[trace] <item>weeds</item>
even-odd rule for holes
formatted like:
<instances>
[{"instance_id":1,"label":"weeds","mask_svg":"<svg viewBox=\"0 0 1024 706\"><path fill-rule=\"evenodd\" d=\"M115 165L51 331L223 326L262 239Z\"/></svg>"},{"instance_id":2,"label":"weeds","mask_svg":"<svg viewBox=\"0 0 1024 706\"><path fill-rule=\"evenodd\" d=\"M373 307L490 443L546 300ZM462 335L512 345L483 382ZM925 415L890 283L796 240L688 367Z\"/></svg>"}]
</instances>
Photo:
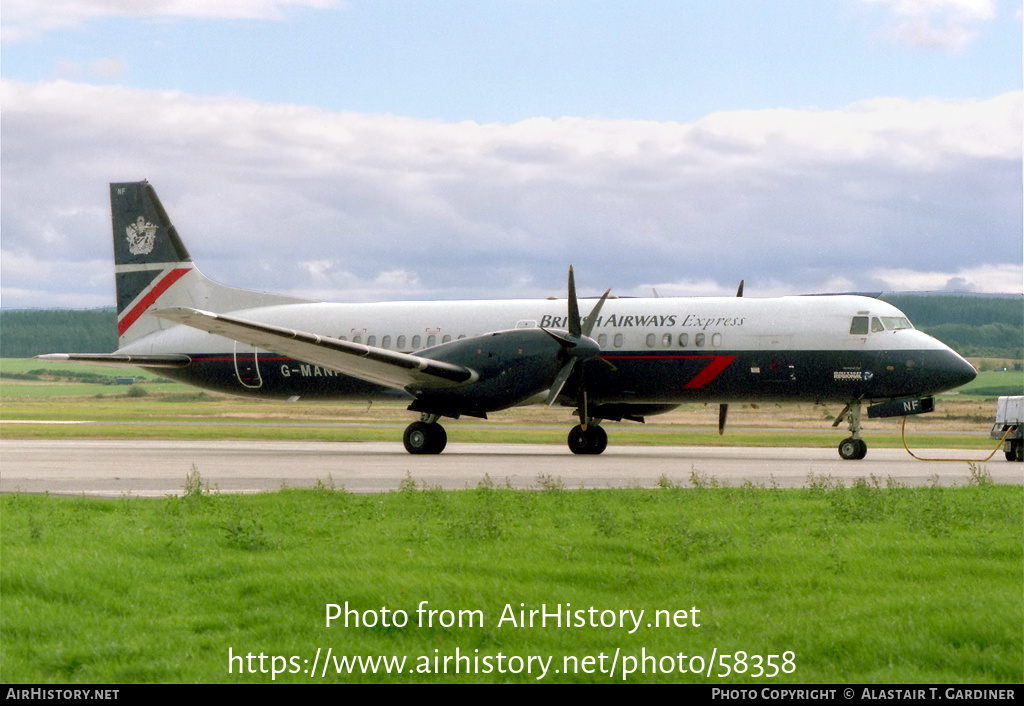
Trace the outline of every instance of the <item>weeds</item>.
<instances>
[{"instance_id":1,"label":"weeds","mask_svg":"<svg viewBox=\"0 0 1024 706\"><path fill-rule=\"evenodd\" d=\"M971 462L968 464L969 472L969 477L968 484L972 486L989 486L993 484L993 480L991 474L985 466Z\"/></svg>"},{"instance_id":2,"label":"weeds","mask_svg":"<svg viewBox=\"0 0 1024 706\"><path fill-rule=\"evenodd\" d=\"M329 494L337 491L344 492L345 490L344 486L337 486L334 481L330 473L328 473L326 484L322 479L318 478L313 490L319 493L325 493Z\"/></svg>"},{"instance_id":3,"label":"weeds","mask_svg":"<svg viewBox=\"0 0 1024 706\"><path fill-rule=\"evenodd\" d=\"M231 522L221 526L230 545L246 551L262 551L270 548L274 545L267 537L258 514L254 517L237 513Z\"/></svg>"},{"instance_id":4,"label":"weeds","mask_svg":"<svg viewBox=\"0 0 1024 706\"><path fill-rule=\"evenodd\" d=\"M658 488L667 489L675 489L679 487L675 482L669 479L667 475L663 473L658 478L656 484Z\"/></svg>"},{"instance_id":5,"label":"weeds","mask_svg":"<svg viewBox=\"0 0 1024 706\"><path fill-rule=\"evenodd\" d=\"M540 473L537 478L537 483L541 490L549 492L558 492L565 491L566 487L560 477L552 477L550 474Z\"/></svg>"},{"instance_id":6,"label":"weeds","mask_svg":"<svg viewBox=\"0 0 1024 706\"><path fill-rule=\"evenodd\" d=\"M43 536L41 524L37 522L34 515L30 514L28 517L29 535L32 542L40 542Z\"/></svg>"},{"instance_id":7,"label":"weeds","mask_svg":"<svg viewBox=\"0 0 1024 706\"><path fill-rule=\"evenodd\" d=\"M418 487L411 475L411 471L407 471L406 474L399 484L398 491L402 493L412 493L417 491Z\"/></svg>"},{"instance_id":8,"label":"weeds","mask_svg":"<svg viewBox=\"0 0 1024 706\"><path fill-rule=\"evenodd\" d=\"M211 494L208 482L205 485L197 468L194 463L190 470L186 475L183 497L188 500L200 500Z\"/></svg>"},{"instance_id":9,"label":"weeds","mask_svg":"<svg viewBox=\"0 0 1024 706\"><path fill-rule=\"evenodd\" d=\"M705 473L698 471L695 467L691 467L691 472L689 478L690 482L693 487L698 489L719 488L720 484L716 478L710 477Z\"/></svg>"}]
</instances>

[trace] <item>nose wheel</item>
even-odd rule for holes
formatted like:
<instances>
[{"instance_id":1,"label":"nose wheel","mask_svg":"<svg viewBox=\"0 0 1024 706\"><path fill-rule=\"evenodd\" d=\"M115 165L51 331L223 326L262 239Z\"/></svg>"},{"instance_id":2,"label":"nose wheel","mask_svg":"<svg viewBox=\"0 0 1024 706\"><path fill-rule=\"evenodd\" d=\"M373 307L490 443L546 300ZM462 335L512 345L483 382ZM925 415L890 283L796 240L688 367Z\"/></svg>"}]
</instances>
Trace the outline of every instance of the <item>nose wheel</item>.
<instances>
[{"instance_id":1,"label":"nose wheel","mask_svg":"<svg viewBox=\"0 0 1024 706\"><path fill-rule=\"evenodd\" d=\"M867 444L861 439L850 437L840 443L838 449L840 457L846 460L861 460L866 456L867 450Z\"/></svg>"}]
</instances>

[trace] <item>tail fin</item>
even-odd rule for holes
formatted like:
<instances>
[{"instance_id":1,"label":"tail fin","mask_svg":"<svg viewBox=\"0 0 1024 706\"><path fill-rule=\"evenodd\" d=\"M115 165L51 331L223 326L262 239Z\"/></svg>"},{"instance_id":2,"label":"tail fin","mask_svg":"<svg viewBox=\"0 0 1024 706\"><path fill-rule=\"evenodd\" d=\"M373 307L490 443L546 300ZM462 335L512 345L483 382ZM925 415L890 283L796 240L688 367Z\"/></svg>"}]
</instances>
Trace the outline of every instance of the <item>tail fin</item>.
<instances>
[{"instance_id":1,"label":"tail fin","mask_svg":"<svg viewBox=\"0 0 1024 706\"><path fill-rule=\"evenodd\" d=\"M196 267L151 185L146 181L125 183L111 183L110 190L115 262L119 344L120 349L139 339L169 326L168 321L146 314L159 301L159 308L179 306L195 307L221 313L274 304L301 302L305 300L222 286L205 277Z\"/></svg>"}]
</instances>

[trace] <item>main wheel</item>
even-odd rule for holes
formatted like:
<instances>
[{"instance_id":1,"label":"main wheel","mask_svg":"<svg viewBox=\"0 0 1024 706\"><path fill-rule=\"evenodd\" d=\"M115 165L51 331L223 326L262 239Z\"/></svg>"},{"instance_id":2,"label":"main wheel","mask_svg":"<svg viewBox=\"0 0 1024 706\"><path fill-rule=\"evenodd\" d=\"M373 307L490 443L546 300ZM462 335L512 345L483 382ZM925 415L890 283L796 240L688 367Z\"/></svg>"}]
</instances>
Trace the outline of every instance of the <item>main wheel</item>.
<instances>
[{"instance_id":1,"label":"main wheel","mask_svg":"<svg viewBox=\"0 0 1024 706\"><path fill-rule=\"evenodd\" d=\"M1004 452L1004 455L1007 461L1016 462L1024 462L1024 440L1011 440L1010 445L1010 450Z\"/></svg>"},{"instance_id":2,"label":"main wheel","mask_svg":"<svg viewBox=\"0 0 1024 706\"><path fill-rule=\"evenodd\" d=\"M581 425L576 425L569 433L567 440L568 446L573 453L593 455L600 454L606 449L608 442L607 434L602 427L595 425L590 425L584 430Z\"/></svg>"},{"instance_id":3,"label":"main wheel","mask_svg":"<svg viewBox=\"0 0 1024 706\"><path fill-rule=\"evenodd\" d=\"M841 442L838 447L839 455L845 460L861 460L866 456L867 450L867 445L863 440L849 437Z\"/></svg>"},{"instance_id":4,"label":"main wheel","mask_svg":"<svg viewBox=\"0 0 1024 706\"><path fill-rule=\"evenodd\" d=\"M407 427L403 436L403 442L406 449L410 454L438 454L442 452L447 442L446 430L439 424L430 424L423 422L414 422Z\"/></svg>"}]
</instances>

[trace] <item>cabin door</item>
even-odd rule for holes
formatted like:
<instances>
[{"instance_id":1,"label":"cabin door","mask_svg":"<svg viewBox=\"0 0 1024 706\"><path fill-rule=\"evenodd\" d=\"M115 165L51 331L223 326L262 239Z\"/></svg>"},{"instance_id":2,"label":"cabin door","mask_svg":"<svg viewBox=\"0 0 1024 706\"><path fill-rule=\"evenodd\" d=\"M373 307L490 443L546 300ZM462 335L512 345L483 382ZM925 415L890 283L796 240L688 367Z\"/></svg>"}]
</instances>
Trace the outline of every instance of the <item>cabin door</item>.
<instances>
[{"instance_id":1,"label":"cabin door","mask_svg":"<svg viewBox=\"0 0 1024 706\"><path fill-rule=\"evenodd\" d=\"M236 377L243 387L254 389L262 387L263 382L259 370L258 350L251 346L236 341L234 347L234 366Z\"/></svg>"}]
</instances>

